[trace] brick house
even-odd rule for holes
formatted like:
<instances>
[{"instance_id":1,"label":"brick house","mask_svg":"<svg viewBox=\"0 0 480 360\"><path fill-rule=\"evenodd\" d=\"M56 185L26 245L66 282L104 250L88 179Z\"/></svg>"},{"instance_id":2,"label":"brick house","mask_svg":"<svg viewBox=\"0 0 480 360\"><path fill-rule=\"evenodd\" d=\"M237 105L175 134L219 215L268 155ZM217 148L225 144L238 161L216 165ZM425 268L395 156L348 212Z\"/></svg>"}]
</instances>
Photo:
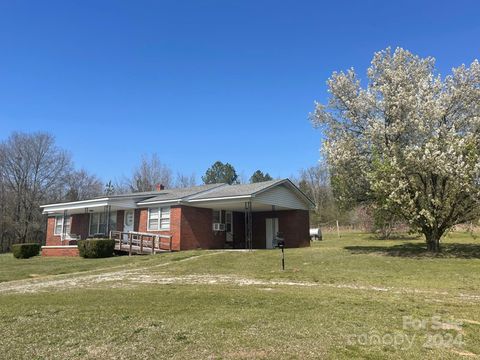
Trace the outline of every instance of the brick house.
<instances>
[{"instance_id":1,"label":"brick house","mask_svg":"<svg viewBox=\"0 0 480 360\"><path fill-rule=\"evenodd\" d=\"M51 256L78 255L75 239L113 235L111 233L153 235L169 237L171 250L241 248L274 248L278 233L284 237L286 247L296 247L309 246L309 211L313 205L312 201L307 197L288 179L249 184L232 185L224 184L213 184L197 186L189 188L169 189L160 188L156 191L98 197L93 199L74 202L42 205L43 213L47 215L46 245L42 249L42 255Z\"/></svg>"}]
</instances>

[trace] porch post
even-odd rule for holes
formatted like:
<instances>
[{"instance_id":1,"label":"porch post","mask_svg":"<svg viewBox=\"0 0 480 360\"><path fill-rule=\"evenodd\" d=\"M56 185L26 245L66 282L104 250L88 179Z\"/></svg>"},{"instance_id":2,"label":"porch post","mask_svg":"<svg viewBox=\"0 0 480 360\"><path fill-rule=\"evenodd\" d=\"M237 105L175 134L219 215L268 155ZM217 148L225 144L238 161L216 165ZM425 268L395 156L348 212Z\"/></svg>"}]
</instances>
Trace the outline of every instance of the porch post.
<instances>
[{"instance_id":1,"label":"porch post","mask_svg":"<svg viewBox=\"0 0 480 360\"><path fill-rule=\"evenodd\" d=\"M84 214L86 214L86 216L88 219L87 225L86 240L90 235L90 221L91 221L90 217L90 213L88 208L87 206L84 210Z\"/></svg>"},{"instance_id":2,"label":"porch post","mask_svg":"<svg viewBox=\"0 0 480 360\"><path fill-rule=\"evenodd\" d=\"M107 209L106 230L106 236L110 237L110 226L111 226L110 222L111 206L109 205L108 204Z\"/></svg>"},{"instance_id":3,"label":"porch post","mask_svg":"<svg viewBox=\"0 0 480 360\"><path fill-rule=\"evenodd\" d=\"M252 218L251 207L251 203L250 201L245 203L245 248L251 250L253 246L252 241Z\"/></svg>"}]
</instances>

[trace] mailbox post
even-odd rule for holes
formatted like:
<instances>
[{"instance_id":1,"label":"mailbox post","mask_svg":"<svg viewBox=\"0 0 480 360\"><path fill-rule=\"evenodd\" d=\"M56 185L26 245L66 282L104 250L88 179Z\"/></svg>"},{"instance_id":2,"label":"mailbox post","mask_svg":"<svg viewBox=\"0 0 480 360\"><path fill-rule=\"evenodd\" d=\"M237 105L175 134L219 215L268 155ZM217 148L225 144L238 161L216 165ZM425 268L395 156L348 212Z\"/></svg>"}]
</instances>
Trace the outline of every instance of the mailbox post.
<instances>
[{"instance_id":1,"label":"mailbox post","mask_svg":"<svg viewBox=\"0 0 480 360\"><path fill-rule=\"evenodd\" d=\"M278 248L281 249L282 255L282 270L285 270L285 258L284 253L285 243L283 235L283 233L279 232L278 232L276 237L277 245Z\"/></svg>"}]
</instances>

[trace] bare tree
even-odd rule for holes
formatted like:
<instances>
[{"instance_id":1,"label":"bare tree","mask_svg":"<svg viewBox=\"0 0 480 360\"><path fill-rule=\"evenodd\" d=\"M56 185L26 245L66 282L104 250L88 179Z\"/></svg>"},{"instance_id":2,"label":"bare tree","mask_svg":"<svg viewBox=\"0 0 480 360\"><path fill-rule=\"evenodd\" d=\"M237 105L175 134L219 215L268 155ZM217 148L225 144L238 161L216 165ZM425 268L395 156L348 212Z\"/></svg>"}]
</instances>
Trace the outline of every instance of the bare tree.
<instances>
[{"instance_id":1,"label":"bare tree","mask_svg":"<svg viewBox=\"0 0 480 360\"><path fill-rule=\"evenodd\" d=\"M311 197L314 202L316 206L317 211L325 207L325 203L330 200L331 196L330 179L327 166L323 163L320 163L316 166L310 167L301 171L300 179L300 183L303 183L304 191L306 188L307 195Z\"/></svg>"},{"instance_id":2,"label":"bare tree","mask_svg":"<svg viewBox=\"0 0 480 360\"><path fill-rule=\"evenodd\" d=\"M68 177L66 181L66 190L65 201L76 201L88 199L102 194L103 188L103 184L101 180L94 175L89 174L86 170L82 169L77 171L72 172Z\"/></svg>"},{"instance_id":3,"label":"bare tree","mask_svg":"<svg viewBox=\"0 0 480 360\"><path fill-rule=\"evenodd\" d=\"M150 157L143 155L140 164L136 169L135 167L132 177L127 180L128 186L132 192L154 191L157 184L161 184L168 188L172 186L172 170L166 165L161 162L158 154L154 153Z\"/></svg>"},{"instance_id":4,"label":"bare tree","mask_svg":"<svg viewBox=\"0 0 480 360\"><path fill-rule=\"evenodd\" d=\"M42 202L59 200L64 193L63 188L67 175L71 170L71 160L69 154L57 147L52 135L45 133L26 134L22 133L13 133L7 140L0 144L0 171L2 182L2 224L8 224L9 241L22 242L29 240L37 240L43 235L44 224L39 206ZM6 234L4 229L2 234Z\"/></svg>"},{"instance_id":5,"label":"bare tree","mask_svg":"<svg viewBox=\"0 0 480 360\"><path fill-rule=\"evenodd\" d=\"M322 162L317 165L300 171L300 179L297 181L300 188L315 204L315 210L313 220L312 222L326 222L334 219L338 219L338 210L335 203L330 184L330 178L328 168L326 164Z\"/></svg>"},{"instance_id":6,"label":"bare tree","mask_svg":"<svg viewBox=\"0 0 480 360\"><path fill-rule=\"evenodd\" d=\"M177 175L175 183L175 187L179 188L183 188L192 187L196 185L196 179L195 174L192 173L190 176L178 172Z\"/></svg>"}]
</instances>

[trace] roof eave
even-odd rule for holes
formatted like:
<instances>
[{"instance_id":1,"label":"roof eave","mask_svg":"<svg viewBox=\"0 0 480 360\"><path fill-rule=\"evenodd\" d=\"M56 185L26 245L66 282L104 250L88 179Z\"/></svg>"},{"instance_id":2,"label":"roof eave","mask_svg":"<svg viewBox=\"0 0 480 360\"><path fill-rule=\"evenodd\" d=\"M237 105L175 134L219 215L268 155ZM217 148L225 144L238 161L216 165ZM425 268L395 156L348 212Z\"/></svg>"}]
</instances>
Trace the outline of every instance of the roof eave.
<instances>
[{"instance_id":1,"label":"roof eave","mask_svg":"<svg viewBox=\"0 0 480 360\"><path fill-rule=\"evenodd\" d=\"M58 207L68 205L73 205L87 203L92 203L102 201L107 201L111 199L107 197L104 198L102 198L83 200L70 202L56 203L50 204L40 205L40 208L53 207Z\"/></svg>"},{"instance_id":2,"label":"roof eave","mask_svg":"<svg viewBox=\"0 0 480 360\"><path fill-rule=\"evenodd\" d=\"M211 201L220 201L224 200L241 199L251 198L255 196L252 195L240 195L236 196L230 196L211 198L205 198L195 199L191 199L185 202L190 203L202 202Z\"/></svg>"},{"instance_id":3,"label":"roof eave","mask_svg":"<svg viewBox=\"0 0 480 360\"><path fill-rule=\"evenodd\" d=\"M167 200L157 201L142 201L137 203L138 206L140 206L147 205L145 206L160 204L174 204L182 202L182 199L180 198L178 199Z\"/></svg>"}]
</instances>

